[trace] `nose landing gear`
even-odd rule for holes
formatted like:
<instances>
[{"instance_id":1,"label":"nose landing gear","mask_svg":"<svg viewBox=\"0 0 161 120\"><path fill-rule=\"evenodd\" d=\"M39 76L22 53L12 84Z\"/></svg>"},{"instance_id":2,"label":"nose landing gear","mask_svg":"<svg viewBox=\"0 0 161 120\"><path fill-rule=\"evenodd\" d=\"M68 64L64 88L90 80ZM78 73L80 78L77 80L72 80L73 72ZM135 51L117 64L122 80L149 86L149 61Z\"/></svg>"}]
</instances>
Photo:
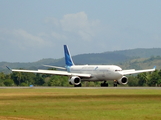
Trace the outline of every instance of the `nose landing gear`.
<instances>
[{"instance_id":1,"label":"nose landing gear","mask_svg":"<svg viewBox=\"0 0 161 120\"><path fill-rule=\"evenodd\" d=\"M114 80L114 85L113 83L114 87L117 87L117 82L118 84L117 80Z\"/></svg>"}]
</instances>

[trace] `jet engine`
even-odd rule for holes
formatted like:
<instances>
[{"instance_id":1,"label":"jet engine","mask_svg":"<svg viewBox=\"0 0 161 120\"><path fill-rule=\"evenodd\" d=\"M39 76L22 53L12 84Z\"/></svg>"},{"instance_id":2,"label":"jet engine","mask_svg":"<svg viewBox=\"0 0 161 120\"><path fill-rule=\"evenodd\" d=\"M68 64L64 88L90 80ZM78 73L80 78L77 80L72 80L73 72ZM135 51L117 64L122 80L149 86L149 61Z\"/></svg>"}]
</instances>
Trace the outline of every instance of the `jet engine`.
<instances>
[{"instance_id":1,"label":"jet engine","mask_svg":"<svg viewBox=\"0 0 161 120\"><path fill-rule=\"evenodd\" d=\"M120 84L123 84L124 85L128 83L128 78L125 76L122 77L122 78L118 80L119 85Z\"/></svg>"},{"instance_id":2,"label":"jet engine","mask_svg":"<svg viewBox=\"0 0 161 120\"><path fill-rule=\"evenodd\" d=\"M68 80L69 82L69 84L73 85L77 85L81 84L81 79L77 76L72 76L74 77L70 77L72 78Z\"/></svg>"}]
</instances>

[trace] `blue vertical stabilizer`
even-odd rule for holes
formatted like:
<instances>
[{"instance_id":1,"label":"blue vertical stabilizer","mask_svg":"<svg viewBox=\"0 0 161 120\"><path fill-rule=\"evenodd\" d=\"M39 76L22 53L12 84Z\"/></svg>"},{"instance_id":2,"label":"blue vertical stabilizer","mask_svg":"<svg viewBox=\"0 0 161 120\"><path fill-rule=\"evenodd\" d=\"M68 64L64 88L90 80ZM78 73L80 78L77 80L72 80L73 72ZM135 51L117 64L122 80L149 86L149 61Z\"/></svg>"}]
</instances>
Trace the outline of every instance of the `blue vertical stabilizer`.
<instances>
[{"instance_id":1,"label":"blue vertical stabilizer","mask_svg":"<svg viewBox=\"0 0 161 120\"><path fill-rule=\"evenodd\" d=\"M65 59L66 66L73 66L74 64L72 59L67 45L64 45L64 49Z\"/></svg>"}]
</instances>

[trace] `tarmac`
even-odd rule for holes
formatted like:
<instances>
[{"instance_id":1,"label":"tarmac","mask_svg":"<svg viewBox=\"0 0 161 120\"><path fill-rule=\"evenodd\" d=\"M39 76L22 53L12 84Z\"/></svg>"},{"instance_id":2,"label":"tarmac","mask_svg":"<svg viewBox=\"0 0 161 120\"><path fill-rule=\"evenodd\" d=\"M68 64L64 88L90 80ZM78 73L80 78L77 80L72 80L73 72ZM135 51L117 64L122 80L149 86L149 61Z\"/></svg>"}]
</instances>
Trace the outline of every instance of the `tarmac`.
<instances>
[{"instance_id":1,"label":"tarmac","mask_svg":"<svg viewBox=\"0 0 161 120\"><path fill-rule=\"evenodd\" d=\"M156 89L161 90L161 87L39 87L35 86L37 87L33 86L31 87L0 87L0 89Z\"/></svg>"}]
</instances>

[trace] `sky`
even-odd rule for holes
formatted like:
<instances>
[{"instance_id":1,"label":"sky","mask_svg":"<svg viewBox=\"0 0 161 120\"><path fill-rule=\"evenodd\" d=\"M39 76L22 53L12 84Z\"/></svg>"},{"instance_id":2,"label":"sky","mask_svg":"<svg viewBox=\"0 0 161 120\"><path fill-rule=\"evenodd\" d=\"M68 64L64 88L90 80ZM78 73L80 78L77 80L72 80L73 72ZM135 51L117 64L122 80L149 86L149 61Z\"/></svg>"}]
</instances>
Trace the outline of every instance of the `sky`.
<instances>
[{"instance_id":1,"label":"sky","mask_svg":"<svg viewBox=\"0 0 161 120\"><path fill-rule=\"evenodd\" d=\"M72 56L80 54L89 53L99 53L109 51L123 50L139 48L161 48L161 0L0 0L0 61L13 62L34 62L43 59L47 58L51 58L58 59L64 57L63 45L67 44L71 52Z\"/></svg>"}]
</instances>

